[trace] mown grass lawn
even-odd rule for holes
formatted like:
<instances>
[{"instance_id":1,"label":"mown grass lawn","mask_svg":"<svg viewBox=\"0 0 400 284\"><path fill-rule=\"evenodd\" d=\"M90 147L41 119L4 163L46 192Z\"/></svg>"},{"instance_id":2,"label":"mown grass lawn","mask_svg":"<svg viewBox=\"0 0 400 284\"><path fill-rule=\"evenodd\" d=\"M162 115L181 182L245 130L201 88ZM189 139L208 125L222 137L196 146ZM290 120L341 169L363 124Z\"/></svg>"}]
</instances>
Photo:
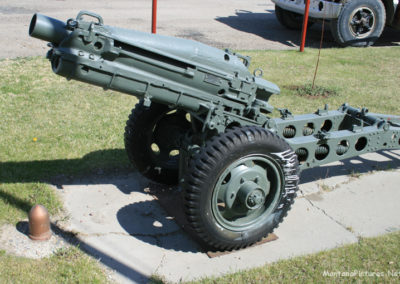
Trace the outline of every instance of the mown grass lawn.
<instances>
[{"instance_id":1,"label":"mown grass lawn","mask_svg":"<svg viewBox=\"0 0 400 284\"><path fill-rule=\"evenodd\" d=\"M219 283L223 284L240 283L399 283L400 279L400 233L396 232L375 238L371 238L361 239L358 243L345 246L331 250L301 257L297 257L289 260L284 260L258 268L235 273L222 277L206 278L198 281L190 282L194 284Z\"/></svg>"},{"instance_id":2,"label":"mown grass lawn","mask_svg":"<svg viewBox=\"0 0 400 284\"><path fill-rule=\"evenodd\" d=\"M73 247L60 250L50 257L37 260L33 260L25 258L8 255L3 251L0 251L0 283L52 283L56 284L61 283L107 283L109 282L103 271L99 267L96 261L86 255L77 248Z\"/></svg>"},{"instance_id":3,"label":"mown grass lawn","mask_svg":"<svg viewBox=\"0 0 400 284\"><path fill-rule=\"evenodd\" d=\"M105 170L122 168L128 166L128 161L123 151L123 131L126 118L131 108L135 105L136 98L112 92L105 92L101 89L76 82L68 82L64 79L52 74L48 61L42 58L37 57L25 59L7 60L1 62L0 71L0 111L1 115L0 138L0 224L4 222L13 223L25 217L30 206L36 203L43 203L53 215L61 209L61 204L45 182L58 177L62 178L93 173L100 169ZM19 200L25 202L26 206L17 206Z\"/></svg>"},{"instance_id":4,"label":"mown grass lawn","mask_svg":"<svg viewBox=\"0 0 400 284\"><path fill-rule=\"evenodd\" d=\"M62 204L48 183L57 180L92 174L100 171L105 173L131 169L123 149L123 135L125 123L129 113L137 101L134 97L110 91L105 92L100 88L73 81L69 82L53 74L48 61L41 57L0 60L0 225L6 223L14 224L25 218L32 205L40 203L47 207L52 215L59 213L62 208ZM311 83L317 57L317 50L309 49L303 54L293 51L245 51L240 53L252 56L252 69L260 67L264 70L264 78L276 83L282 88L282 94L272 97L271 104L278 108L288 108L295 114L313 112L327 103L336 109L345 101L356 107L366 106L373 112L400 114L399 90L400 68L400 47L389 48L341 49L323 49L316 84L325 90L334 90L336 94L325 97L299 96L293 86L303 86ZM0 257L0 266L9 261L11 257L4 254Z\"/></svg>"}]
</instances>

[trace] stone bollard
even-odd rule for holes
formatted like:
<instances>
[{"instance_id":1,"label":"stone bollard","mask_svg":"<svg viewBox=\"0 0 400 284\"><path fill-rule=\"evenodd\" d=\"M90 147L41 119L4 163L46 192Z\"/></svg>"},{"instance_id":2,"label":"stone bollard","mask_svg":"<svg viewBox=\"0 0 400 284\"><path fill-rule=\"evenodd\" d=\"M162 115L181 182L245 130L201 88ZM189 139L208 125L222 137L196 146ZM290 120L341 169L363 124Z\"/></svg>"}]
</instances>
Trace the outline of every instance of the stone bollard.
<instances>
[{"instance_id":1,"label":"stone bollard","mask_svg":"<svg viewBox=\"0 0 400 284\"><path fill-rule=\"evenodd\" d=\"M40 205L36 205L34 206L33 206L29 213L29 238L33 240L44 241L49 240L52 234L50 228L50 221L49 214L47 210L44 206Z\"/></svg>"}]
</instances>

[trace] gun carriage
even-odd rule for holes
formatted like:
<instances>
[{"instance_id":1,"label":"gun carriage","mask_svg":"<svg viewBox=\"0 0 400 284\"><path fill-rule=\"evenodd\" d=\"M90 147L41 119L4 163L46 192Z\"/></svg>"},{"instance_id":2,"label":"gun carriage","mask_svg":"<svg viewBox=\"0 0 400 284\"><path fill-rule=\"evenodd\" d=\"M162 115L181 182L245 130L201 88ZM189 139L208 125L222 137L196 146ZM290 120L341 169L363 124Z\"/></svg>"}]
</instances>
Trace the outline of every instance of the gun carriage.
<instances>
[{"instance_id":1,"label":"gun carriage","mask_svg":"<svg viewBox=\"0 0 400 284\"><path fill-rule=\"evenodd\" d=\"M228 50L223 51L194 41L146 33L104 25L102 17L92 12L81 11L76 18L64 22L39 14L33 16L29 29L29 35L49 42L50 49L47 56L51 63L53 72L68 79L77 80L138 97L140 101L132 111L125 128L125 147L130 160L143 175L156 182L168 184L179 184L183 189L185 208L187 219L198 235L207 244L219 250L238 249L255 243L276 228L286 215L295 199L301 170L374 151L400 148L400 116L369 113L366 108L358 109L345 104L336 110L329 110L327 106L311 114L293 115L286 109L281 109L281 118L272 118L270 115L274 108L268 102L271 95L280 93L280 89L274 84L261 78L263 72L257 69L253 75L249 70L251 58Z\"/></svg>"}]
</instances>

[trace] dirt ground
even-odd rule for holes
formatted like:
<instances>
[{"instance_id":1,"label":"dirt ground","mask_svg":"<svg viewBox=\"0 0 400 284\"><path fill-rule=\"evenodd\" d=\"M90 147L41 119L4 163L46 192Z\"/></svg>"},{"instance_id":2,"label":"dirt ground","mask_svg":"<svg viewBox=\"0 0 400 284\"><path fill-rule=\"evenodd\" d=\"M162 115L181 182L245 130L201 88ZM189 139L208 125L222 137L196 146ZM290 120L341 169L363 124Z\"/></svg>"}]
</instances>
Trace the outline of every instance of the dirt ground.
<instances>
[{"instance_id":1,"label":"dirt ground","mask_svg":"<svg viewBox=\"0 0 400 284\"><path fill-rule=\"evenodd\" d=\"M301 32L284 29L277 21L274 12L274 4L269 0L250 0L246 1L236 0L227 1L221 0L205 0L201 1L189 0L182 1L176 0L159 0L158 5L158 33L196 40L220 48L229 48L238 50L255 49L293 49L298 47ZM47 48L46 43L28 36L28 28L32 15L38 12L64 21L70 18L74 18L80 10L89 10L102 15L106 24L149 32L151 28L151 0L137 0L133 1L123 0L106 1L102 0L95 1L61 0L42 1L20 0L0 0L0 58L11 58L23 56L46 55ZM376 46L400 45L400 32L387 29ZM317 47L321 36L321 24L316 24L309 30L307 45ZM324 47L336 47L329 32L325 36Z\"/></svg>"}]
</instances>

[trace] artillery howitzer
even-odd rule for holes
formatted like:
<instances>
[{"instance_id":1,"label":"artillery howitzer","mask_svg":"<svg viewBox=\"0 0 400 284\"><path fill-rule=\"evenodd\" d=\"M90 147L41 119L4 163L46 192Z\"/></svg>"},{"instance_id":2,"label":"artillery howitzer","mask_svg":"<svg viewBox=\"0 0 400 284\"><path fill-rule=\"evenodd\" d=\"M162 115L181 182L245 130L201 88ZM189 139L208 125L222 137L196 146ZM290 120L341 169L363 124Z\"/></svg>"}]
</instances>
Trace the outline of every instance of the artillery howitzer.
<instances>
[{"instance_id":1,"label":"artillery howitzer","mask_svg":"<svg viewBox=\"0 0 400 284\"><path fill-rule=\"evenodd\" d=\"M400 117L368 113L367 109L357 109L344 104L337 110L320 109L312 114L293 116L287 109L282 109L280 119L268 116L274 109L268 102L271 95L280 93L278 86L261 78L260 70L253 74L249 73L250 58L228 50L224 51L193 41L123 29L104 25L102 17L94 13L81 10L76 19L69 19L66 23L38 14L33 15L29 30L31 36L50 42L50 50L47 55L56 74L139 97L140 101L129 116L125 130L125 147L130 160L143 175L156 182L182 185L187 219L202 240L217 249L234 249L248 246L270 233L283 220L295 199L298 186L300 170L378 150L400 148ZM96 21L85 21L82 16L93 17Z\"/></svg>"}]
</instances>

